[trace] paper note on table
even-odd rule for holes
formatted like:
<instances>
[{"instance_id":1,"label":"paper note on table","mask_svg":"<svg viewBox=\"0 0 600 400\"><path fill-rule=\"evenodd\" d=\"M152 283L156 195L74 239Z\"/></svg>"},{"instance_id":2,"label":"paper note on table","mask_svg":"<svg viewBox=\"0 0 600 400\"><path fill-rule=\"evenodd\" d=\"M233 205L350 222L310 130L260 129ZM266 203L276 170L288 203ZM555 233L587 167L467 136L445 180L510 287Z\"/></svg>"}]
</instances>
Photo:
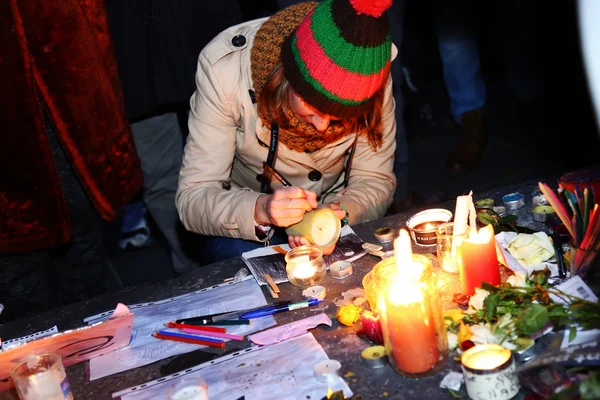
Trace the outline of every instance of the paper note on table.
<instances>
[{"instance_id":1,"label":"paper note on table","mask_svg":"<svg viewBox=\"0 0 600 400\"><path fill-rule=\"evenodd\" d=\"M279 283L288 282L286 270L285 253L291 249L288 245L277 245L273 246L263 247L242 254L242 259L246 264L260 285L267 285L268 283L264 276L266 274L270 275L275 283ZM325 261L328 266L337 261L345 261L352 262L364 256L368 253L362 246L363 242L349 226L344 226L341 231L340 238L333 253L324 257Z\"/></svg>"},{"instance_id":2,"label":"paper note on table","mask_svg":"<svg viewBox=\"0 0 600 400\"><path fill-rule=\"evenodd\" d=\"M134 312L134 320L131 341L129 345L117 351L90 360L90 381L110 375L149 364L168 357L193 351L203 347L198 345L157 339L150 335L165 328L164 323L180 319L213 314L251 308L267 304L260 287L250 275L246 280L239 283L230 282L183 295L159 301L137 305L133 305L129 308ZM239 335L246 335L276 325L273 316L253 319L251 325L228 326L227 331L232 334ZM98 321L94 317L102 318L106 313L86 319L86 321Z\"/></svg>"},{"instance_id":3,"label":"paper note on table","mask_svg":"<svg viewBox=\"0 0 600 400\"><path fill-rule=\"evenodd\" d=\"M269 345L284 341L294 337L299 336L305 333L309 330L321 324L332 325L332 321L326 314L322 313L322 314L317 315L267 330L248 336L249 340L258 345Z\"/></svg>"},{"instance_id":4,"label":"paper note on table","mask_svg":"<svg viewBox=\"0 0 600 400\"><path fill-rule=\"evenodd\" d=\"M123 400L157 400L166 399L166 389L183 377L202 377L207 384L209 399L236 400L242 398L246 400L295 399L320 399L326 397L329 386L333 392L343 390L345 397L350 398L353 394L343 378L339 377L332 382L326 383L319 383L314 376L314 366L319 362L329 358L312 334L308 333L301 336L276 344L262 347L256 346L197 366L182 372L137 386L113 394L113 398L119 397Z\"/></svg>"}]
</instances>

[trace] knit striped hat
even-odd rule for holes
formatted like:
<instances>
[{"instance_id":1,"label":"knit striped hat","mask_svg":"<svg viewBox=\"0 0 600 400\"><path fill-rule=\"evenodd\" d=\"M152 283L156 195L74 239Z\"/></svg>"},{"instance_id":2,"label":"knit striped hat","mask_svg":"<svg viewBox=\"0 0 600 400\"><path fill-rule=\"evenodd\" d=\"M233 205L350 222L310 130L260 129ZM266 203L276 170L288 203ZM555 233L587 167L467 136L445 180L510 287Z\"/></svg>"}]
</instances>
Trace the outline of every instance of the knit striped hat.
<instances>
[{"instance_id":1,"label":"knit striped hat","mask_svg":"<svg viewBox=\"0 0 600 400\"><path fill-rule=\"evenodd\" d=\"M310 105L323 113L342 118L350 118L360 115L369 109L373 96L382 86L389 74L391 58L391 43L389 22L384 12L392 5L392 0L324 0L309 12L292 35L283 43L281 56L285 76L295 91Z\"/></svg>"}]
</instances>

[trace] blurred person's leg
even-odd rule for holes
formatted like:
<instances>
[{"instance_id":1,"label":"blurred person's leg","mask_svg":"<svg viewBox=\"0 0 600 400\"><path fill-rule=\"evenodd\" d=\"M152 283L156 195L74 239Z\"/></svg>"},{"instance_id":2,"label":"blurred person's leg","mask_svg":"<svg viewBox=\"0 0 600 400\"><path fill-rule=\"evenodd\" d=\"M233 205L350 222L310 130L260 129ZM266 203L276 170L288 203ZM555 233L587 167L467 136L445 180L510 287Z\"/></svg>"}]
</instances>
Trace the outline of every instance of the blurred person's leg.
<instances>
[{"instance_id":1,"label":"blurred person's leg","mask_svg":"<svg viewBox=\"0 0 600 400\"><path fill-rule=\"evenodd\" d=\"M475 34L473 30L474 2L469 0L460 0L449 2L436 0L436 26L440 56L442 62L445 85L450 99L450 109L455 120L461 127L461 134L456 148L451 153L447 161L447 166L455 170L461 170L475 165L481 156L487 142L487 136L483 124L483 109L485 104L486 90L485 85L480 73L480 64L478 46Z\"/></svg>"},{"instance_id":2,"label":"blurred person's leg","mask_svg":"<svg viewBox=\"0 0 600 400\"><path fill-rule=\"evenodd\" d=\"M389 18L392 38L392 42L396 45L398 52L396 59L392 63L391 68L394 90L396 129L396 146L394 166L394 170L397 180L397 186L394 196L394 202L402 202L406 201L409 195L408 178L408 146L407 135L404 120L404 99L402 89L403 76L401 51L402 47L404 23L405 0L395 0L387 13Z\"/></svg>"},{"instance_id":3,"label":"blurred person's leg","mask_svg":"<svg viewBox=\"0 0 600 400\"><path fill-rule=\"evenodd\" d=\"M52 130L48 129L50 140L50 144L56 163L69 215L72 236L69 243L49 250L50 257L49 274L51 284L58 297L58 304L68 304L97 296L105 291L104 278L104 253L103 232L101 218L94 208L77 177L70 163L63 152L61 145Z\"/></svg>"},{"instance_id":4,"label":"blurred person's leg","mask_svg":"<svg viewBox=\"0 0 600 400\"><path fill-rule=\"evenodd\" d=\"M182 227L175 206L175 196L183 153L183 135L179 125L177 115L173 112L151 117L131 124L136 148L141 164L144 177L143 192L144 201L149 212L170 246L173 267L177 272L196 266L196 262L191 259L185 249L185 238L188 234Z\"/></svg>"}]
</instances>

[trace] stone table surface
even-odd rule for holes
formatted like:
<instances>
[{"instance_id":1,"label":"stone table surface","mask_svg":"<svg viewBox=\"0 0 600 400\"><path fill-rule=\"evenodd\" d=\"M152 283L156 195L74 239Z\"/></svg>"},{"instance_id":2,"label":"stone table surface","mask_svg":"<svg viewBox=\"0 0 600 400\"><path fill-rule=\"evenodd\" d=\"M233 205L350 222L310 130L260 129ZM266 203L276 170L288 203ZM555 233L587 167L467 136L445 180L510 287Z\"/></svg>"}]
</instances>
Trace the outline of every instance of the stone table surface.
<instances>
[{"instance_id":1,"label":"stone table surface","mask_svg":"<svg viewBox=\"0 0 600 400\"><path fill-rule=\"evenodd\" d=\"M341 300L344 292L361 287L361 279L380 259L371 255L366 255L353 263L353 275L343 280L332 279L329 275L321 285L327 287L327 297L325 302L315 307L276 314L275 318L280 325L323 312L330 316L333 322L332 327L321 326L311 331L331 359L339 360L342 365L342 373L353 392L365 399L435 399L452 398L448 390L439 388L440 381L450 371L461 372L460 367L452 358L441 372L434 376L418 379L407 379L396 374L390 366L378 369L369 369L360 362L360 352L372 343L355 335L358 327L345 327L334 318L337 310L336 302ZM117 303L132 304L162 299L183 294L222 282L245 265L240 257L210 265L162 282L145 284L130 289L104 295L93 299L50 311L31 318L16 321L0 326L0 337L17 337L58 325L59 331L82 326L84 318L114 308ZM87 362L66 368L75 399L111 399L111 393L155 379L170 373L197 365L221 354L249 346L249 341L229 343L224 350L201 350L182 356L173 357L145 366L89 382L85 372ZM537 181L531 181L472 195L475 199L492 198L501 206L501 197L505 194L517 191L524 195L526 206L514 212L519 217L518 224L537 230L548 231L549 225L532 221L531 198L537 186ZM373 233L379 227L388 226L397 230L405 226L407 219L421 209L415 209L352 227L359 237L367 242L376 243ZM443 284L442 299L444 308L456 308L451 300L452 294L458 290L458 275L446 274L435 261L434 268ZM280 285L280 299L302 301L301 290L288 283ZM455 200L427 207L442 207L454 212ZM434 250L413 245L414 253L426 253ZM17 397L11 392L0 393L0 399ZM270 301L271 297L264 287L265 299ZM459 394L466 399L464 384ZM553 186L556 178L544 180ZM523 392L516 398L523 398Z\"/></svg>"}]
</instances>

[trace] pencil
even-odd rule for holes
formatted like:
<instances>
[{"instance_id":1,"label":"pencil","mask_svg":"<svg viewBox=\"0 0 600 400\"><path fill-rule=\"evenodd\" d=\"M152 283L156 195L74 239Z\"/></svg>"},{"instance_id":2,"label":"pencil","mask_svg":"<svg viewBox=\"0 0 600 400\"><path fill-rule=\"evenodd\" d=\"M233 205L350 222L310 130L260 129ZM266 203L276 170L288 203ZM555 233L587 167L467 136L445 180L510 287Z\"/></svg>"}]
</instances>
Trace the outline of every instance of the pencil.
<instances>
[{"instance_id":1,"label":"pencil","mask_svg":"<svg viewBox=\"0 0 600 400\"><path fill-rule=\"evenodd\" d=\"M212 337L217 338L234 340L238 341L242 341L244 340L244 336L228 334L224 333L212 332L200 332L196 330L189 328L181 328L180 330L185 333L187 333L197 335L199 334L208 337Z\"/></svg>"},{"instance_id":2,"label":"pencil","mask_svg":"<svg viewBox=\"0 0 600 400\"><path fill-rule=\"evenodd\" d=\"M221 341L219 344L215 342L196 339L192 339L183 337L179 337L154 333L152 336L158 339L174 341L187 343L207 346L214 347L225 348L225 343Z\"/></svg>"},{"instance_id":3,"label":"pencil","mask_svg":"<svg viewBox=\"0 0 600 400\"><path fill-rule=\"evenodd\" d=\"M182 324L180 323L171 322L164 324L166 327L171 328L183 329L184 328L189 329L193 329L197 331L215 332L220 333L226 333L226 328L200 325Z\"/></svg>"}]
</instances>

